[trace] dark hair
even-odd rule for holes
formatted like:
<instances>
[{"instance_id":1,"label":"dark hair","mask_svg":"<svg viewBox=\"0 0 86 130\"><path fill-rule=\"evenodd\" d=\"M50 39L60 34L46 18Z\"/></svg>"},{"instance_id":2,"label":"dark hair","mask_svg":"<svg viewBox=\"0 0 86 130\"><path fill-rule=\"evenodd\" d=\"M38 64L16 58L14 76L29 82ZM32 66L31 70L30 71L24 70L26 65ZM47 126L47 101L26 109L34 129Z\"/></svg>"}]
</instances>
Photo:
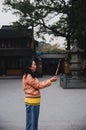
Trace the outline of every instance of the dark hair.
<instances>
[{"instance_id":1,"label":"dark hair","mask_svg":"<svg viewBox=\"0 0 86 130\"><path fill-rule=\"evenodd\" d=\"M32 62L36 60L32 59L29 59L28 61L25 61L23 72L23 76L24 74L26 78L28 74L32 74L31 75L34 79L36 76L36 72L32 72L31 69L28 68L32 66Z\"/></svg>"}]
</instances>

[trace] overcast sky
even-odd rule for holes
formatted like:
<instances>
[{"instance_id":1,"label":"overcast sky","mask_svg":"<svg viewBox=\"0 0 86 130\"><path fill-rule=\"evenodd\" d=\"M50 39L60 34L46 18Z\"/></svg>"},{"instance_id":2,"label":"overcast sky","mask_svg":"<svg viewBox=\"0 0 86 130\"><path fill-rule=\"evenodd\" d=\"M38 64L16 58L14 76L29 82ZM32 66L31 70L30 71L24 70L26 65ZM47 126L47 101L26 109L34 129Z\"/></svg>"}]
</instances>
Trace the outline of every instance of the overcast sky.
<instances>
[{"instance_id":1,"label":"overcast sky","mask_svg":"<svg viewBox=\"0 0 86 130\"><path fill-rule=\"evenodd\" d=\"M9 10L6 14L3 10L2 12L3 6L2 4L4 0L0 0L0 27L1 29L2 25L8 25L17 20L18 19L14 14L13 16L12 12L9 12ZM54 43L59 43L61 47L64 47L63 42L64 44L64 39L60 37L56 38L55 38L52 36L49 37L47 34L46 37L47 41L46 39L47 43L56 44ZM52 37L53 41L51 43L50 40Z\"/></svg>"},{"instance_id":2,"label":"overcast sky","mask_svg":"<svg viewBox=\"0 0 86 130\"><path fill-rule=\"evenodd\" d=\"M2 11L2 7L3 8L2 4L4 0L0 0L0 29L2 25L8 25L13 22L13 21L17 19L17 17L10 12L4 13L6 12Z\"/></svg>"}]
</instances>

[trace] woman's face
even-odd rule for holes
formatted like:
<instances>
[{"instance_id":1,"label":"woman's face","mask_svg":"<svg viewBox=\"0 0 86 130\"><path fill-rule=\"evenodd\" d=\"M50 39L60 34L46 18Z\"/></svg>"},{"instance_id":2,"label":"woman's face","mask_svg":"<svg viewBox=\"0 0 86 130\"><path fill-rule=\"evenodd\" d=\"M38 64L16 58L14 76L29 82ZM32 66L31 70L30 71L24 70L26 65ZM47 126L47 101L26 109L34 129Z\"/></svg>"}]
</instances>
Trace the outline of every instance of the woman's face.
<instances>
[{"instance_id":1,"label":"woman's face","mask_svg":"<svg viewBox=\"0 0 86 130\"><path fill-rule=\"evenodd\" d=\"M33 72L35 72L37 67L35 61L32 61L32 64L30 68L32 71Z\"/></svg>"}]
</instances>

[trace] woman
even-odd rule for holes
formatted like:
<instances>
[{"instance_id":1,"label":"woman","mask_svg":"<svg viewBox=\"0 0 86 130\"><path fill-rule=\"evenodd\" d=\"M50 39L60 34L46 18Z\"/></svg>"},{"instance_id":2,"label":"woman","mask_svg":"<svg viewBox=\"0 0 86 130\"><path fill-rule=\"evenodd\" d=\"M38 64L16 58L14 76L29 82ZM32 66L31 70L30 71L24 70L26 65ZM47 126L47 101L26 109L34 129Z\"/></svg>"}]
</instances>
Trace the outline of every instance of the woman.
<instances>
[{"instance_id":1,"label":"woman","mask_svg":"<svg viewBox=\"0 0 86 130\"><path fill-rule=\"evenodd\" d=\"M25 96L26 113L26 130L38 130L38 119L39 115L40 103L40 97L41 99L40 93L40 89L45 88L51 85L51 83L57 80L57 77L55 76L45 81L41 81L41 83L36 76L36 68L37 68L36 64L34 60L30 60L26 63L23 75L23 80L22 78L23 85Z\"/></svg>"}]
</instances>

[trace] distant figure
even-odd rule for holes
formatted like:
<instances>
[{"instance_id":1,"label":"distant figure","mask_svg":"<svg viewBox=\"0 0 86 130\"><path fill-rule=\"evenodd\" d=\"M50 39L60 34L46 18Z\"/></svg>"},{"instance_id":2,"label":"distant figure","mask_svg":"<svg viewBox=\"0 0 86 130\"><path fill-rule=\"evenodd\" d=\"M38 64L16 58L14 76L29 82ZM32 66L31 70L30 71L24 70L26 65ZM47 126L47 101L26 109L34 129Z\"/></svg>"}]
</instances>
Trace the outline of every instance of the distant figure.
<instances>
[{"instance_id":1,"label":"distant figure","mask_svg":"<svg viewBox=\"0 0 86 130\"><path fill-rule=\"evenodd\" d=\"M35 61L33 59L29 60L25 65L25 68L24 69L22 83L23 83L23 87L25 95L25 99L26 113L26 130L38 130L38 120L39 116L40 104L40 100L41 98L40 93L40 89L48 87L53 83L51 82L54 82L58 79L56 78L58 77L54 76L44 81L42 81L40 82L36 76L36 69L37 67Z\"/></svg>"}]
</instances>

